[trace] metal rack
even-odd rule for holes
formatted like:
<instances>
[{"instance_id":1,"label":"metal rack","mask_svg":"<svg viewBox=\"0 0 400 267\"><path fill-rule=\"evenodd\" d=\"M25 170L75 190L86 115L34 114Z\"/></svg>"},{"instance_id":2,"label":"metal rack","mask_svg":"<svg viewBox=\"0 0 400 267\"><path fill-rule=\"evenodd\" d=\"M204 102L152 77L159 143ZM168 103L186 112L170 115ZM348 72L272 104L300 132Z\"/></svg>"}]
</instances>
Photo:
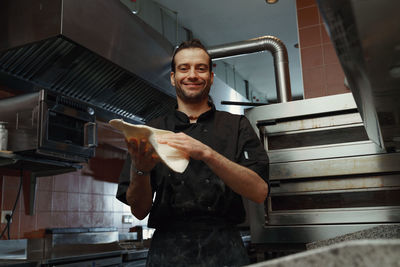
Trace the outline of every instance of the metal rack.
<instances>
[{"instance_id":1,"label":"metal rack","mask_svg":"<svg viewBox=\"0 0 400 267\"><path fill-rule=\"evenodd\" d=\"M42 177L61 174L75 171L82 168L82 166L78 164L36 157L31 157L23 155L13 153L10 151L0 151L0 173L4 172L15 171L21 171L25 179L29 179L29 216L34 214L37 178Z\"/></svg>"}]
</instances>

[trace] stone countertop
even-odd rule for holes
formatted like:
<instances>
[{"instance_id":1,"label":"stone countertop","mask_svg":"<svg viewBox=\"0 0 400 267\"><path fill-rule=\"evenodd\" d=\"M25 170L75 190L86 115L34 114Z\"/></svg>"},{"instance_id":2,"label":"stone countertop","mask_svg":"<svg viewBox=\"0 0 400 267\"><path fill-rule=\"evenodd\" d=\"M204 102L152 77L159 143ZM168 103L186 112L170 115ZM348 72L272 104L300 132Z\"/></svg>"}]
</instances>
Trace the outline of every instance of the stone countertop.
<instances>
[{"instance_id":1,"label":"stone countertop","mask_svg":"<svg viewBox=\"0 0 400 267\"><path fill-rule=\"evenodd\" d=\"M400 224L391 224L389 225L382 225L363 230L329 239L310 243L306 244L307 250L326 246L338 243L345 241L353 240L372 239L400 239Z\"/></svg>"},{"instance_id":2,"label":"stone countertop","mask_svg":"<svg viewBox=\"0 0 400 267\"><path fill-rule=\"evenodd\" d=\"M329 267L358 266L374 267L378 266L382 267L391 266L400 266L400 239L367 239L363 240L359 240L345 241L340 243L318 248L272 260L249 265L250 267L301 267L305 266L312 267L318 267L322 266Z\"/></svg>"},{"instance_id":3,"label":"stone countertop","mask_svg":"<svg viewBox=\"0 0 400 267\"><path fill-rule=\"evenodd\" d=\"M302 252L271 260L254 264L249 266L256 267L287 267L305 266L316 267L323 266L327 267L336 266L378 266L382 267L387 266L400 266L400 224L386 224L329 239L306 244L307 251Z\"/></svg>"}]
</instances>

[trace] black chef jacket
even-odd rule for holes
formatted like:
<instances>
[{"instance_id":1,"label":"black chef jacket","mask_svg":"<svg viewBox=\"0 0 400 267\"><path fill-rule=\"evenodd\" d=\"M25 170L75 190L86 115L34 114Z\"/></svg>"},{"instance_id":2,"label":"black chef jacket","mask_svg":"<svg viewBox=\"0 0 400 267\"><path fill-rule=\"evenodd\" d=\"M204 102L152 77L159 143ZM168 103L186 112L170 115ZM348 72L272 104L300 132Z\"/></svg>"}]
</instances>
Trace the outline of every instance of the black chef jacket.
<instances>
[{"instance_id":1,"label":"black chef jacket","mask_svg":"<svg viewBox=\"0 0 400 267\"><path fill-rule=\"evenodd\" d=\"M241 196L234 192L201 161L190 159L187 169L182 173L175 173L162 163L157 164L151 173L151 185L154 198L148 221L148 227L157 228L152 238L146 266L150 267L171 266L195 266L199 267L240 266L249 264L247 253L238 231L234 226L244 221L245 213ZM214 104L212 108L200 116L196 123L190 123L189 118L183 113L176 110L172 113L149 122L148 126L177 132L183 132L209 146L227 158L253 170L268 183L268 158L264 149L246 117L215 110ZM128 158L122 171L117 194L117 198L126 203L125 193L129 184L131 159Z\"/></svg>"},{"instance_id":2,"label":"black chef jacket","mask_svg":"<svg viewBox=\"0 0 400 267\"><path fill-rule=\"evenodd\" d=\"M204 162L191 159L187 168L183 173L172 172L164 163L158 163L151 173L151 184L153 193L155 197L147 225L152 228L180 228L188 224L194 227L207 227L207 225L235 225L241 223L245 220L245 212L242 201L241 196L231 190L220 178L216 176ZM212 108L200 116L196 123L190 123L189 118L182 112L175 110L170 114L163 116L151 121L147 125L153 127L178 132L183 132L209 146L230 160L251 169L257 173L268 183L268 157L261 143L246 117L216 110L212 103ZM117 198L126 203L125 195L130 179L130 159L128 159L122 171L117 194Z\"/></svg>"}]
</instances>

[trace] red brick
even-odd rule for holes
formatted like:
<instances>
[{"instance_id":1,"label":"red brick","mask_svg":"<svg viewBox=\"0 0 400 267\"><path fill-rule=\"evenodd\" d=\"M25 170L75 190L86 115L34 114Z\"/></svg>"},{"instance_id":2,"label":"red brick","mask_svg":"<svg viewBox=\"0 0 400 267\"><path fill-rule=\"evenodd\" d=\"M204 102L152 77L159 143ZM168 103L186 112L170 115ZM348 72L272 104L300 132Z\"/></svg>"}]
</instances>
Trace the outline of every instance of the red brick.
<instances>
[{"instance_id":1,"label":"red brick","mask_svg":"<svg viewBox=\"0 0 400 267\"><path fill-rule=\"evenodd\" d=\"M57 211L67 211L68 207L68 193L66 192L59 192L56 191L52 192L52 211L56 212Z\"/></svg>"},{"instance_id":2,"label":"red brick","mask_svg":"<svg viewBox=\"0 0 400 267\"><path fill-rule=\"evenodd\" d=\"M52 217L52 213L50 212L38 212L37 215L37 230L43 230L47 228L51 228L52 226L52 221L51 223Z\"/></svg>"},{"instance_id":3,"label":"red brick","mask_svg":"<svg viewBox=\"0 0 400 267\"><path fill-rule=\"evenodd\" d=\"M52 191L53 189L53 176L50 176L46 177L41 177L37 178L37 190L42 191Z\"/></svg>"},{"instance_id":4,"label":"red brick","mask_svg":"<svg viewBox=\"0 0 400 267\"><path fill-rule=\"evenodd\" d=\"M320 30L321 26L319 25L315 25L315 26L304 28L299 30L300 48L307 48L305 47L320 45L321 43L321 34Z\"/></svg>"},{"instance_id":5,"label":"red brick","mask_svg":"<svg viewBox=\"0 0 400 267\"><path fill-rule=\"evenodd\" d=\"M329 43L322 45L323 49L323 58L324 64L338 64L340 63L335 50L332 44Z\"/></svg>"},{"instance_id":6,"label":"red brick","mask_svg":"<svg viewBox=\"0 0 400 267\"><path fill-rule=\"evenodd\" d=\"M79 194L79 203L80 211L88 212L93 210L92 199L92 195L90 194L81 194L83 193Z\"/></svg>"},{"instance_id":7,"label":"red brick","mask_svg":"<svg viewBox=\"0 0 400 267\"><path fill-rule=\"evenodd\" d=\"M305 48L301 49L301 56L302 66L303 70L320 66L323 64L323 60L322 47L320 46L317 46L313 47Z\"/></svg>"},{"instance_id":8,"label":"red brick","mask_svg":"<svg viewBox=\"0 0 400 267\"><path fill-rule=\"evenodd\" d=\"M325 71L326 83L328 86L329 87L331 85L344 85L344 80L345 76L341 66L340 64L330 64L325 66Z\"/></svg>"},{"instance_id":9,"label":"red brick","mask_svg":"<svg viewBox=\"0 0 400 267\"><path fill-rule=\"evenodd\" d=\"M299 29L306 27L312 26L320 24L319 14L318 9L316 6L310 6L312 7L302 8L304 9L299 9L297 13L298 17L298 25Z\"/></svg>"},{"instance_id":10,"label":"red brick","mask_svg":"<svg viewBox=\"0 0 400 267\"><path fill-rule=\"evenodd\" d=\"M324 80L324 69L321 65L321 67L312 68L312 69L303 70L304 95L305 95L306 100L307 98L320 97L326 95L326 89L325 91L326 86Z\"/></svg>"},{"instance_id":11,"label":"red brick","mask_svg":"<svg viewBox=\"0 0 400 267\"><path fill-rule=\"evenodd\" d=\"M36 196L36 211L39 212L50 212L52 208L52 192L48 191L37 191Z\"/></svg>"},{"instance_id":12,"label":"red brick","mask_svg":"<svg viewBox=\"0 0 400 267\"><path fill-rule=\"evenodd\" d=\"M67 226L67 213L65 212L52 212L51 215L51 227L56 228L62 228Z\"/></svg>"},{"instance_id":13,"label":"red brick","mask_svg":"<svg viewBox=\"0 0 400 267\"><path fill-rule=\"evenodd\" d=\"M68 192L69 187L70 175L69 173L65 173L67 174L63 174L55 176L54 177L54 191L67 192Z\"/></svg>"},{"instance_id":14,"label":"red brick","mask_svg":"<svg viewBox=\"0 0 400 267\"><path fill-rule=\"evenodd\" d=\"M92 177L88 176L84 176L80 175L79 178L79 192L84 193L91 193L92 191Z\"/></svg>"},{"instance_id":15,"label":"red brick","mask_svg":"<svg viewBox=\"0 0 400 267\"><path fill-rule=\"evenodd\" d=\"M79 203L80 200L79 193L68 193L68 211L79 211L79 207L80 207Z\"/></svg>"},{"instance_id":16,"label":"red brick","mask_svg":"<svg viewBox=\"0 0 400 267\"><path fill-rule=\"evenodd\" d=\"M297 9L299 9L312 6L316 6L316 1L314 0L296 0L296 5Z\"/></svg>"}]
</instances>

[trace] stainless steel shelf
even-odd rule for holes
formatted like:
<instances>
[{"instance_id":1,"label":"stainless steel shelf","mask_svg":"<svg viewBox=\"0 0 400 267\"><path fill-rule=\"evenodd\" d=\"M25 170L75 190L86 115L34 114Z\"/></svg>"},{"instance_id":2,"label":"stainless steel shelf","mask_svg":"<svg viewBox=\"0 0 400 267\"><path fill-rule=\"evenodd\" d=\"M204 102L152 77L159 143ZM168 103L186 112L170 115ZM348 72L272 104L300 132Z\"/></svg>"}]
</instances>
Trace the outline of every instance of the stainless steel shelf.
<instances>
[{"instance_id":1,"label":"stainless steel shelf","mask_svg":"<svg viewBox=\"0 0 400 267\"><path fill-rule=\"evenodd\" d=\"M35 199L36 191L36 182L38 177L42 177L61 174L75 171L83 167L79 164L48 159L36 157L32 157L13 153L10 151L0 151L0 174L2 174L2 169L11 170L15 170L20 171L24 173L28 172L29 185L29 216L34 214Z\"/></svg>"}]
</instances>

